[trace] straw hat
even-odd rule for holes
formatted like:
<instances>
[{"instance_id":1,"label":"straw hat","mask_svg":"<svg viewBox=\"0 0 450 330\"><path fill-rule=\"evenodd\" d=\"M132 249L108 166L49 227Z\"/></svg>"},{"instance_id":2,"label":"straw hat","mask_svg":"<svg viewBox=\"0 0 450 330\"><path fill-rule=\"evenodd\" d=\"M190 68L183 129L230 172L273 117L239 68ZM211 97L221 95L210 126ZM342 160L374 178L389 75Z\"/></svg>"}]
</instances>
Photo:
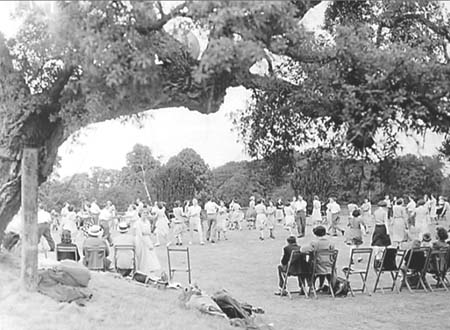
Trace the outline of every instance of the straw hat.
<instances>
[{"instance_id":1,"label":"straw hat","mask_svg":"<svg viewBox=\"0 0 450 330\"><path fill-rule=\"evenodd\" d=\"M118 226L118 230L120 233L124 233L128 232L128 224L125 222L120 222Z\"/></svg>"},{"instance_id":2,"label":"straw hat","mask_svg":"<svg viewBox=\"0 0 450 330\"><path fill-rule=\"evenodd\" d=\"M88 235L93 237L97 237L102 236L103 232L102 228L98 225L92 225L88 230Z\"/></svg>"},{"instance_id":3,"label":"straw hat","mask_svg":"<svg viewBox=\"0 0 450 330\"><path fill-rule=\"evenodd\" d=\"M429 233L424 233L422 239L424 242L431 242L432 238L431 239L431 234Z\"/></svg>"},{"instance_id":4,"label":"straw hat","mask_svg":"<svg viewBox=\"0 0 450 330\"><path fill-rule=\"evenodd\" d=\"M387 205L386 201L382 200L383 201L378 202L378 206L381 207L387 207Z\"/></svg>"}]
</instances>

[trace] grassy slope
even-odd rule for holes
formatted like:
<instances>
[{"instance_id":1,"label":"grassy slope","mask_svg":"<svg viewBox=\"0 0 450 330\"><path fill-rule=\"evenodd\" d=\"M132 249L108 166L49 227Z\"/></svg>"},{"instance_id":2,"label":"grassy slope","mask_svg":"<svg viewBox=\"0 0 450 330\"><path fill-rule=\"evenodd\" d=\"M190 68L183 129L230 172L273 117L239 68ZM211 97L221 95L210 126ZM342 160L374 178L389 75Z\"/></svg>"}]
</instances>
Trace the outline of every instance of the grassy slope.
<instances>
[{"instance_id":1,"label":"grassy slope","mask_svg":"<svg viewBox=\"0 0 450 330\"><path fill-rule=\"evenodd\" d=\"M354 298L332 298L322 296L317 300L309 300L296 296L291 300L272 295L277 286L276 269L287 232L277 227L276 240L259 241L257 231L230 232L228 241L206 246L192 245L191 252L193 279L207 292L211 293L224 287L238 299L263 308L266 312L265 319L274 324L276 329L372 329L380 327L387 329L402 329L406 327L413 329L446 327L450 326L446 305L450 293L438 292L432 294L403 292L399 295L390 293L369 296L359 294ZM232 329L226 322L181 308L177 301L178 292L141 287L113 277L107 274L94 274L90 285L94 293L94 297L85 308L69 304L59 304L44 296L22 292L13 281L18 274L17 261L6 255L0 255L0 329L140 329L144 327L151 329ZM348 250L341 237L333 238L340 251L338 266L340 270L348 261ZM167 260L165 247L158 247L158 253L163 266ZM312 237L309 226L307 237L300 240L300 245L307 244ZM369 274L369 287L373 287L374 273ZM177 274L175 280L185 282L185 275ZM364 245L369 245L370 237L366 236Z\"/></svg>"}]
</instances>

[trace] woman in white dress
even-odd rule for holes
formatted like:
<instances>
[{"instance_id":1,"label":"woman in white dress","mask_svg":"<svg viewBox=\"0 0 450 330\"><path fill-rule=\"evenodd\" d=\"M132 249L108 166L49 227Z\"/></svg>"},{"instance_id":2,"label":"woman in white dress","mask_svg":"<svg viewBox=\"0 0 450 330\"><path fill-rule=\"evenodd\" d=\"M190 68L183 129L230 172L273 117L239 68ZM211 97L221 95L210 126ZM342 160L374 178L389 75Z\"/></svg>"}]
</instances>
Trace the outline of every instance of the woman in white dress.
<instances>
[{"instance_id":1,"label":"woman in white dress","mask_svg":"<svg viewBox=\"0 0 450 330\"><path fill-rule=\"evenodd\" d=\"M313 203L313 209L311 218L313 222L315 225L323 223L322 222L321 207L321 203L318 197L319 196L314 196Z\"/></svg>"},{"instance_id":2,"label":"woman in white dress","mask_svg":"<svg viewBox=\"0 0 450 330\"><path fill-rule=\"evenodd\" d=\"M269 200L269 204L267 208L267 221L266 223L269 230L269 238L274 239L275 239L273 232L274 230L276 218L276 208L271 200Z\"/></svg>"},{"instance_id":3,"label":"woman in white dress","mask_svg":"<svg viewBox=\"0 0 450 330\"><path fill-rule=\"evenodd\" d=\"M437 205L437 201L434 195L432 194L431 194L429 202L429 206L430 220L432 223L437 224L437 215L436 211Z\"/></svg>"},{"instance_id":4,"label":"woman in white dress","mask_svg":"<svg viewBox=\"0 0 450 330\"><path fill-rule=\"evenodd\" d=\"M363 203L360 208L361 212L362 219L366 225L367 227L372 221L372 207L370 202L369 199L365 198Z\"/></svg>"},{"instance_id":5,"label":"woman in white dress","mask_svg":"<svg viewBox=\"0 0 450 330\"><path fill-rule=\"evenodd\" d=\"M141 273L148 275L155 272L159 272L161 270L161 266L159 261L155 252L153 243L151 239L151 225L148 219L142 217L138 217L135 225L136 229L136 269Z\"/></svg>"},{"instance_id":6,"label":"woman in white dress","mask_svg":"<svg viewBox=\"0 0 450 330\"><path fill-rule=\"evenodd\" d=\"M164 238L167 242L168 240L169 228L169 221L165 213L165 208L162 202L158 202L156 210L155 208L156 217L155 230L156 238L156 242L155 246L159 246L161 238Z\"/></svg>"},{"instance_id":7,"label":"woman in white dress","mask_svg":"<svg viewBox=\"0 0 450 330\"><path fill-rule=\"evenodd\" d=\"M286 204L284 208L285 220L285 227L288 231L289 230L290 235L293 236L293 229L295 226L295 218L294 214L293 201L292 203L286 202Z\"/></svg>"},{"instance_id":8,"label":"woman in white dress","mask_svg":"<svg viewBox=\"0 0 450 330\"><path fill-rule=\"evenodd\" d=\"M186 228L185 223L185 215L180 201L176 201L175 203L175 207L173 209L173 213L174 217L172 220L173 229L173 234L177 240L176 245L182 245L182 236L185 231Z\"/></svg>"},{"instance_id":9,"label":"woman in white dress","mask_svg":"<svg viewBox=\"0 0 450 330\"><path fill-rule=\"evenodd\" d=\"M227 228L228 214L227 209L223 200L221 200L217 215L217 229L218 239L219 241L222 233L222 235L223 239L227 240L226 235Z\"/></svg>"},{"instance_id":10,"label":"woman in white dress","mask_svg":"<svg viewBox=\"0 0 450 330\"><path fill-rule=\"evenodd\" d=\"M419 233L419 237L421 241L423 234L428 233L429 231L428 224L428 220L429 216L428 209L425 204L425 201L422 199L417 202L417 206L414 213L415 219L415 225L416 229Z\"/></svg>"},{"instance_id":11,"label":"woman in white dress","mask_svg":"<svg viewBox=\"0 0 450 330\"><path fill-rule=\"evenodd\" d=\"M276 204L276 219L279 224L280 224L283 222L284 218L284 205L282 201L282 199L278 199L277 203Z\"/></svg>"},{"instance_id":12,"label":"woman in white dress","mask_svg":"<svg viewBox=\"0 0 450 330\"><path fill-rule=\"evenodd\" d=\"M60 227L61 233L65 230L69 230L73 239L77 239L78 234L77 221L77 216L72 205L68 205L67 211L62 219L61 224L61 229Z\"/></svg>"},{"instance_id":13,"label":"woman in white dress","mask_svg":"<svg viewBox=\"0 0 450 330\"><path fill-rule=\"evenodd\" d=\"M256 217L256 229L260 231L260 235L259 239L264 241L264 229L266 225L267 219L267 215L266 217L267 210L263 200L261 199L255 207Z\"/></svg>"},{"instance_id":14,"label":"woman in white dress","mask_svg":"<svg viewBox=\"0 0 450 330\"><path fill-rule=\"evenodd\" d=\"M194 230L197 230L199 236L199 240L201 245L204 245L203 237L203 233L202 229L201 220L200 213L201 215L201 208L198 204L197 198L196 200L195 197L192 201L192 206L189 207L188 214L189 219L190 237L191 238L189 244L192 244L193 240Z\"/></svg>"}]
</instances>

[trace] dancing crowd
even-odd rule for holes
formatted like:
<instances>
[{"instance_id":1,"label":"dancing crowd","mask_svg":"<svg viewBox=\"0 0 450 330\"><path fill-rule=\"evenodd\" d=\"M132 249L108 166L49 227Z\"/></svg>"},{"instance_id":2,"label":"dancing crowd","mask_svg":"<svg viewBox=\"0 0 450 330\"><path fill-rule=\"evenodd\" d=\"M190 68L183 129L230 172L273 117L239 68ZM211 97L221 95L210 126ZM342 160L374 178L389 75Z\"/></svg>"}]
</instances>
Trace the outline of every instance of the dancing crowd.
<instances>
[{"instance_id":1,"label":"dancing crowd","mask_svg":"<svg viewBox=\"0 0 450 330\"><path fill-rule=\"evenodd\" d=\"M202 208L196 198L189 201L176 201L169 213L164 202L156 202L152 205L145 203L138 199L127 208L126 212L119 213L111 201L107 201L102 209L94 199L91 203L84 202L78 210L67 202L59 214L54 210L48 212L42 203L39 204L38 219L38 235L46 239L50 251L54 251L56 246L52 236L52 231L61 238L60 246L77 246L77 261L82 255L85 265L96 261L87 256L89 249L101 247L105 250L104 257L105 269L112 268L110 258L110 248L116 245L131 245L135 251L135 265L130 251L116 251L117 267L121 274L128 275L133 267L138 271L147 274L159 272L161 267L154 249L162 243L167 244L183 245L187 237L189 245L197 241L200 245L215 244L221 240L227 240L227 230L242 230L244 220L250 229L256 229L262 242L266 238L275 239L275 225L280 224L289 234L291 243L305 236L307 214L310 214L310 221L322 237L342 235L348 245L354 248L363 244L364 236L368 234L369 226L374 225L371 245L375 247L398 246L416 240L425 242L431 240L430 225L437 223L440 218L450 222L450 205L444 197L425 196L416 202L411 196L390 199L388 195L378 203L378 207L373 213L371 204L367 198L362 204L350 203L346 206L348 212L347 223L344 223L341 208L334 197L330 197L324 206L317 196L312 197L312 208L308 208L308 203L300 194L287 202L260 199L250 196L248 206L244 209L234 200L227 204L222 200L208 199ZM9 250L20 240L20 211L7 227L3 246ZM65 257L64 253L56 258Z\"/></svg>"}]
</instances>

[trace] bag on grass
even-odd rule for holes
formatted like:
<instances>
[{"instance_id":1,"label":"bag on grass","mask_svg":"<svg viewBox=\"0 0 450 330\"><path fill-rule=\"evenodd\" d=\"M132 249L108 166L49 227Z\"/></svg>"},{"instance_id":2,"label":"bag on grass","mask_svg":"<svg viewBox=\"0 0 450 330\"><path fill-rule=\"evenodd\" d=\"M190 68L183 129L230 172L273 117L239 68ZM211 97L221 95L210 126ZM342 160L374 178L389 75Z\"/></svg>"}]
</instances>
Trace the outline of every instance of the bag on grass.
<instances>
[{"instance_id":1,"label":"bag on grass","mask_svg":"<svg viewBox=\"0 0 450 330\"><path fill-rule=\"evenodd\" d=\"M349 283L346 279L339 277L337 277L335 282L334 287L335 296L340 297L345 297L348 295L349 289Z\"/></svg>"}]
</instances>

